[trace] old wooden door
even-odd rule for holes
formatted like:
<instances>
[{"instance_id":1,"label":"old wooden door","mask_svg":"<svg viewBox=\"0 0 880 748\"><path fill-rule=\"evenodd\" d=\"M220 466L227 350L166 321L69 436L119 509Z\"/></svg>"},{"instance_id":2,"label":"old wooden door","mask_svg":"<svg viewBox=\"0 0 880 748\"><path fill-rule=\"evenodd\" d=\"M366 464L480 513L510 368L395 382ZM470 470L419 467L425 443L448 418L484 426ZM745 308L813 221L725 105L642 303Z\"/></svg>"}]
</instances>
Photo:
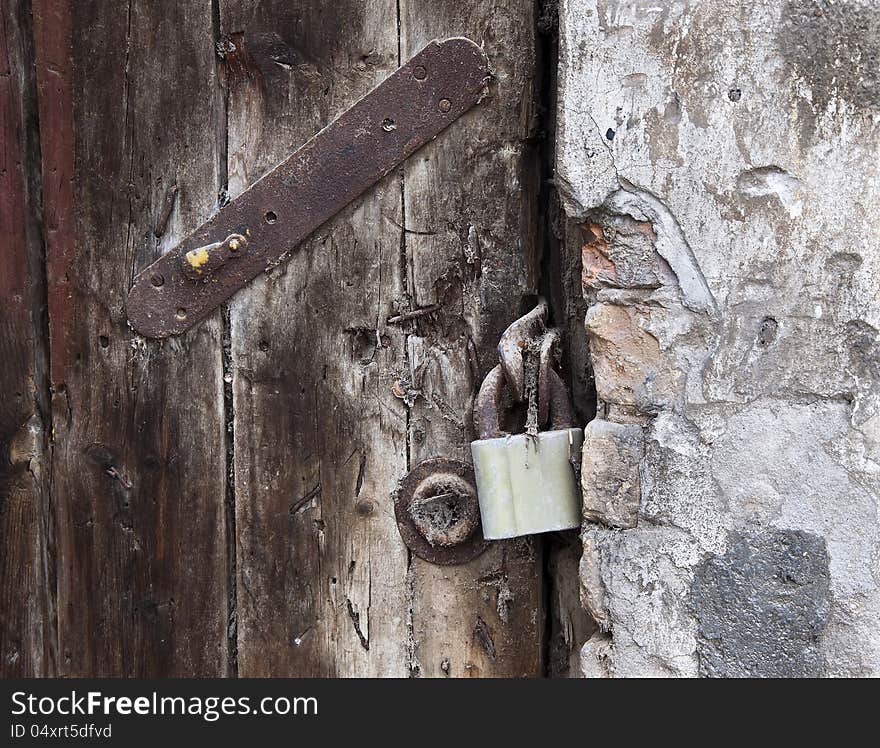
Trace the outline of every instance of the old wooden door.
<instances>
[{"instance_id":1,"label":"old wooden door","mask_svg":"<svg viewBox=\"0 0 880 748\"><path fill-rule=\"evenodd\" d=\"M541 38L533 0L500 2L245 0L7 0L0 25L0 214L7 256L1 284L0 514L2 586L0 670L6 675L527 676L564 673L584 623L577 615L574 539L531 539L494 543L482 557L461 567L435 567L412 555L398 536L391 498L398 482L419 461L434 456L469 459L471 396L494 361L497 338L536 291L549 289L540 220L552 75L552 37ZM140 338L127 325L123 302L133 276L434 38L467 35L486 48L494 75L488 99L318 231L289 262L251 285L214 316L179 338L158 342Z\"/></svg>"}]
</instances>

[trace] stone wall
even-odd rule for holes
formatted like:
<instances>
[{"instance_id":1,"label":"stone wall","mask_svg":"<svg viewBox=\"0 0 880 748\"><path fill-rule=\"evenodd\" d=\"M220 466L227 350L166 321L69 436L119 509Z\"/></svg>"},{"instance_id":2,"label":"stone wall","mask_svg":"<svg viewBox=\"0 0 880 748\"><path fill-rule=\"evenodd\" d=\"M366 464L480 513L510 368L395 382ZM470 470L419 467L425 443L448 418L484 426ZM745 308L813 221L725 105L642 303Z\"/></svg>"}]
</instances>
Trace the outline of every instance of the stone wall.
<instances>
[{"instance_id":1,"label":"stone wall","mask_svg":"<svg viewBox=\"0 0 880 748\"><path fill-rule=\"evenodd\" d=\"M583 256L583 290L589 305L585 324L600 405L587 430L583 468L585 512L581 599L601 628L581 650L585 676L880 675L880 452L880 347L880 6L872 2L804 0L649 2L616 0L563 0L560 6L559 138L556 181L569 221L569 242L576 242Z\"/></svg>"}]
</instances>

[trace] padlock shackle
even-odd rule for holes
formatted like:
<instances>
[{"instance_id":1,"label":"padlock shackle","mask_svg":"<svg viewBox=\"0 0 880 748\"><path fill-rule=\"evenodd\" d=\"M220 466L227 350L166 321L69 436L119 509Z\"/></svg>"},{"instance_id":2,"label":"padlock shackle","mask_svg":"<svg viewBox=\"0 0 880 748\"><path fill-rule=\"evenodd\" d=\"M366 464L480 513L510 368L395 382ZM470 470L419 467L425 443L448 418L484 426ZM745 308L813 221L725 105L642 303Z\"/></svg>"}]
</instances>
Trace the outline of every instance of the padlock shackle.
<instances>
[{"instance_id":1,"label":"padlock shackle","mask_svg":"<svg viewBox=\"0 0 880 748\"><path fill-rule=\"evenodd\" d=\"M493 368L485 378L475 401L473 410L474 424L479 439L486 439L503 437L511 435L501 427L501 416L505 408L505 392L506 382L504 368L499 364ZM545 375L545 389L549 423L552 431L574 427L574 413L564 383L554 369L547 367Z\"/></svg>"},{"instance_id":2,"label":"padlock shackle","mask_svg":"<svg viewBox=\"0 0 880 748\"><path fill-rule=\"evenodd\" d=\"M525 398L525 376L523 350L527 341L535 340L544 333L546 322L549 312L549 307L546 301L539 297L537 304L532 310L510 324L501 335L497 349L499 358L508 386L513 397L516 402L522 402Z\"/></svg>"}]
</instances>

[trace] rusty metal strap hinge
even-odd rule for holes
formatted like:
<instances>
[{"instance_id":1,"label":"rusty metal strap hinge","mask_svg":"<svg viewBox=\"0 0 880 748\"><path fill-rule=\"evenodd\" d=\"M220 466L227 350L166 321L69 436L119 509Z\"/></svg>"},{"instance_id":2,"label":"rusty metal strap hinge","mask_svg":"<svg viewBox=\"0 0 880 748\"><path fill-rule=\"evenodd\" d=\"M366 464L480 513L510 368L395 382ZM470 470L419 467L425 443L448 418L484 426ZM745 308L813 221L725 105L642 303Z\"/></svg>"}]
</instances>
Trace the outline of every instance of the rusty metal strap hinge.
<instances>
[{"instance_id":1,"label":"rusty metal strap hinge","mask_svg":"<svg viewBox=\"0 0 880 748\"><path fill-rule=\"evenodd\" d=\"M286 260L292 249L321 225L433 138L481 99L489 79L488 60L480 48L469 39L455 38L432 42L387 79L167 253L136 276L125 305L131 326L143 336L161 338L182 333L202 320L237 291L260 274Z\"/></svg>"}]
</instances>

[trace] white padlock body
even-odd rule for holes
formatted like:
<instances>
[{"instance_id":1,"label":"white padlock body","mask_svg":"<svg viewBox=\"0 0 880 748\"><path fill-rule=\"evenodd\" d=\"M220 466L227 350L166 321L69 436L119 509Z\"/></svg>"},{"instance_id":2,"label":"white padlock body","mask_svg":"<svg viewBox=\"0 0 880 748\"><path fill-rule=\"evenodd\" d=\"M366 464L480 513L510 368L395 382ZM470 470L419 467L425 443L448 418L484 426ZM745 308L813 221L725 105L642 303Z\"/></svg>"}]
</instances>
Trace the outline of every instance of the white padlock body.
<instances>
[{"instance_id":1,"label":"white padlock body","mask_svg":"<svg viewBox=\"0 0 880 748\"><path fill-rule=\"evenodd\" d=\"M540 432L536 438L523 434L473 441L471 445L484 539L500 539L581 527L581 499L575 475L583 443L583 430L578 428Z\"/></svg>"}]
</instances>

